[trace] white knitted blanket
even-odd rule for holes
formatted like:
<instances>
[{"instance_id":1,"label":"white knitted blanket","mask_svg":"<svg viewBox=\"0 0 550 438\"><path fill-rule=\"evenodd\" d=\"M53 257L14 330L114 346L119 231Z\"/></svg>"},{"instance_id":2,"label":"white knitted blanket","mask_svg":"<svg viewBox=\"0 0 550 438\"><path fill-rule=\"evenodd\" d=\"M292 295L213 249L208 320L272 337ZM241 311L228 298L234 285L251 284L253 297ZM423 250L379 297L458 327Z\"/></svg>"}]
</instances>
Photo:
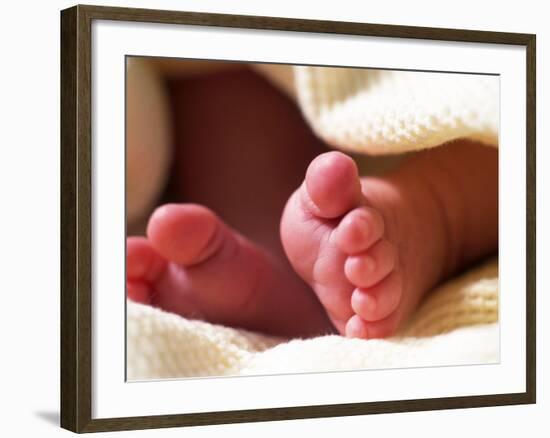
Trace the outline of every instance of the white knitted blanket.
<instances>
[{"instance_id":1,"label":"white knitted blanket","mask_svg":"<svg viewBox=\"0 0 550 438\"><path fill-rule=\"evenodd\" d=\"M500 82L498 76L449 73L415 72L366 69L276 66L257 64L253 68L264 75L297 101L312 128L327 144L340 149L377 155L392 154L429 148L460 138L468 138L498 147L499 103Z\"/></svg>"},{"instance_id":2,"label":"white knitted blanket","mask_svg":"<svg viewBox=\"0 0 550 438\"><path fill-rule=\"evenodd\" d=\"M377 368L495 362L499 360L498 295L498 260L491 260L437 288L420 307L408 325L395 338L384 340L361 340L330 336L306 340L286 340L187 319L146 306L127 302L127 368L129 380L219 375L256 374ZM314 131L329 144L340 149L375 154L396 153L432 147L466 136L493 146L498 146L499 88L498 78L486 76L307 67L271 66L255 65L256 69L296 100Z\"/></svg>"},{"instance_id":3,"label":"white knitted blanket","mask_svg":"<svg viewBox=\"0 0 550 438\"><path fill-rule=\"evenodd\" d=\"M149 307L127 301L127 371L129 380L139 380L180 377L303 372L418 366L450 365L499 362L498 293L498 263L493 259L480 267L447 283L433 292L416 313L409 325L393 338L385 340L361 340L332 335L305 340L287 340L184 318Z\"/></svg>"}]
</instances>

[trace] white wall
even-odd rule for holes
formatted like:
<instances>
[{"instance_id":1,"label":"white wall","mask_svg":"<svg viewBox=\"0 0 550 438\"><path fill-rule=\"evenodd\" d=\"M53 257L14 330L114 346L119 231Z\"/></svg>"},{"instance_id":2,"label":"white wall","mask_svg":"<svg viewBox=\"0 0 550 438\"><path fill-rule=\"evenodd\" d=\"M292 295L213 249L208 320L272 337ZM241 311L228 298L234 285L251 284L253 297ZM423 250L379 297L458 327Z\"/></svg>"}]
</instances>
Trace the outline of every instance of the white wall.
<instances>
[{"instance_id":1,"label":"white wall","mask_svg":"<svg viewBox=\"0 0 550 438\"><path fill-rule=\"evenodd\" d=\"M3 235L0 256L3 304L0 310L0 331L1 337L0 370L4 380L0 389L1 416L0 427L3 431L20 428L20 434L14 431L9 436L27 435L44 437L65 434L54 423L58 411L59 319L59 10L71 6L72 2L56 0L47 2L6 2L2 9L1 31L0 104L2 119L0 126L0 196L3 206L0 216L0 229ZM192 0L184 1L112 1L106 2L85 2L95 4L324 19L537 33L538 164L548 162L548 154L541 146L548 141L548 129L543 123L548 102L548 88L543 77L550 77L548 62L550 32L542 1L513 2L514 7L495 1L487 2L464 0L453 5L448 2L406 1L362 2L343 0L333 2ZM185 429L186 436L216 436L225 432L243 436L318 433L324 436L357 432L371 435L388 433L393 436L400 432L429 437L480 436L484 434L521 434L549 421L543 415L550 407L549 386L542 371L550 363L549 350L541 347L549 326L543 319L543 310L548 307L543 291L550 287L550 278L543 268L543 259L548 257L549 233L541 224L549 223L550 209L544 187L548 187L548 175L539 170L538 175L538 292L538 405L311 420L209 427ZM116 434L112 436L181 436L181 429Z\"/></svg>"}]
</instances>

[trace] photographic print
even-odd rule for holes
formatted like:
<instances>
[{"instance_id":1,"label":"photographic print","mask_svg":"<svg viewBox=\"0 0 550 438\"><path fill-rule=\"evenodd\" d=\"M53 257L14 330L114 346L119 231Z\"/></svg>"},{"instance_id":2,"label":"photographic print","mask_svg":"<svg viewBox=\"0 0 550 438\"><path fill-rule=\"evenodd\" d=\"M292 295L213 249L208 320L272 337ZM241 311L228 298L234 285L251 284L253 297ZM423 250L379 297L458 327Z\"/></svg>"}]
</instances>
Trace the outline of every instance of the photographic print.
<instances>
[{"instance_id":1,"label":"photographic print","mask_svg":"<svg viewBox=\"0 0 550 438\"><path fill-rule=\"evenodd\" d=\"M76 432L107 431L535 403L535 35L526 34L75 5L61 12L61 426Z\"/></svg>"},{"instance_id":2,"label":"photographic print","mask_svg":"<svg viewBox=\"0 0 550 438\"><path fill-rule=\"evenodd\" d=\"M499 80L497 75L411 71L128 57L126 61L126 116L127 294L129 301L127 363L129 380L207 376L313 372L499 362L498 290L498 170Z\"/></svg>"}]
</instances>

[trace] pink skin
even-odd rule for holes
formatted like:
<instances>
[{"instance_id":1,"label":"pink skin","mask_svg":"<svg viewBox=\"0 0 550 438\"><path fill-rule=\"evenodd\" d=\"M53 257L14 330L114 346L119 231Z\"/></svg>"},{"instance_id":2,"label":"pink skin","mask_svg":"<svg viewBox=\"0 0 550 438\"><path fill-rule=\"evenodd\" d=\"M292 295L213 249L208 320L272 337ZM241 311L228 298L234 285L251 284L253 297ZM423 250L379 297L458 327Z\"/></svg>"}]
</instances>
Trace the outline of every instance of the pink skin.
<instances>
[{"instance_id":1,"label":"pink skin","mask_svg":"<svg viewBox=\"0 0 550 438\"><path fill-rule=\"evenodd\" d=\"M349 336L367 338L385 336L394 331L396 318L388 318L396 309L401 300L402 288L401 274L397 269L397 247L384 236L385 221L380 211L371 206L361 191L361 185L355 162L340 152L330 152L317 157L308 169L304 183L289 200L282 219L281 236L287 254L296 271L311 285L338 331ZM301 246L294 243L301 240Z\"/></svg>"},{"instance_id":2,"label":"pink skin","mask_svg":"<svg viewBox=\"0 0 550 438\"><path fill-rule=\"evenodd\" d=\"M147 238L131 237L127 239L127 295L134 301L149 304L187 317L203 319L227 325L251 329L284 336L312 336L331 332L332 328L321 306L309 289L300 279L266 251L227 226L211 211L205 207L194 204L167 204L157 209L150 218L147 230Z\"/></svg>"},{"instance_id":3,"label":"pink skin","mask_svg":"<svg viewBox=\"0 0 550 438\"><path fill-rule=\"evenodd\" d=\"M392 335L416 307L427 290L461 266L494 250L498 241L497 204L496 153L488 148L466 143L420 154L386 177L360 179L354 161L340 152L329 152L316 157L308 168L304 182L291 196L284 211L281 223L281 241L292 267L311 288L306 287L270 254L227 226L205 207L191 204L171 204L158 208L150 218L146 238L128 238L128 295L132 300L148 303L185 316L287 336L309 336L331 332L333 328L349 337L378 338ZM458 177L466 167L471 178L467 182Z\"/></svg>"}]
</instances>

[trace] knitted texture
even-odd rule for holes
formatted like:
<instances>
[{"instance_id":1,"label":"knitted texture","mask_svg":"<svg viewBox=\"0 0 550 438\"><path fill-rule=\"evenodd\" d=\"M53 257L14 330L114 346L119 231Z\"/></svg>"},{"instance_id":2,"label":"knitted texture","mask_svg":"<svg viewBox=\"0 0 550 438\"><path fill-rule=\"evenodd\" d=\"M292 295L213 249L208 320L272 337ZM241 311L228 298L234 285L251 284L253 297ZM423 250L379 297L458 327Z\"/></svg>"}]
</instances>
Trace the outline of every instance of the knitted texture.
<instances>
[{"instance_id":1,"label":"knitted texture","mask_svg":"<svg viewBox=\"0 0 550 438\"><path fill-rule=\"evenodd\" d=\"M497 362L499 358L498 299L498 263L493 260L435 289L423 303L410 322L397 336L386 340L368 340L350 339L334 335L305 340L288 340L188 319L153 308L128 301L127 306L127 367L129 381L165 378L325 371L378 368L448 365Z\"/></svg>"},{"instance_id":2,"label":"knitted texture","mask_svg":"<svg viewBox=\"0 0 550 438\"><path fill-rule=\"evenodd\" d=\"M433 147L452 140L465 137L491 145L498 145L499 101L499 77L463 74L393 71L360 69L305 67L294 67L294 79L298 103L313 130L331 146L346 150L371 154L392 154ZM278 74L277 79L284 77Z\"/></svg>"}]
</instances>

